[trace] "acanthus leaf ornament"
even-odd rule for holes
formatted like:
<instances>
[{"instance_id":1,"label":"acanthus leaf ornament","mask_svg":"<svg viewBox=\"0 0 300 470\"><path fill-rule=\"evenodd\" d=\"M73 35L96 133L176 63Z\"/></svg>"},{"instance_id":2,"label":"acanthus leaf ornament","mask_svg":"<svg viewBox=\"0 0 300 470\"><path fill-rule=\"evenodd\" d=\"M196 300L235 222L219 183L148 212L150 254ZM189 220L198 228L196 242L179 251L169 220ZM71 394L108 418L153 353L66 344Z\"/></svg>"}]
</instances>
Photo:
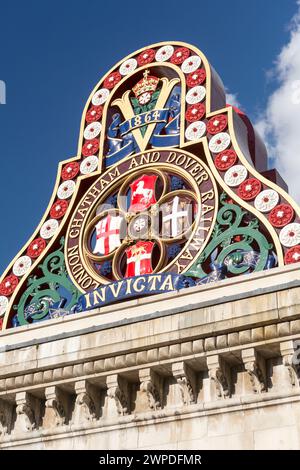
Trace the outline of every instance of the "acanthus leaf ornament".
<instances>
[{"instance_id":1,"label":"acanthus leaf ornament","mask_svg":"<svg viewBox=\"0 0 300 470\"><path fill-rule=\"evenodd\" d=\"M168 42L148 46L123 59L108 72L93 90L83 112L78 148L75 157L62 162L49 206L37 230L2 276L0 284L0 310L4 328L38 321L50 317L54 309L74 311L79 289L83 293L126 279L126 274L147 272L146 276L164 275L166 286L173 284L168 275L183 276L180 286L213 281L297 262L299 258L299 208L283 190L265 177L265 163L250 127L245 132L245 121L238 109L225 105L225 93L221 83L202 52L186 43ZM57 285L58 281L75 292L71 305L62 297ZM56 253L61 235L66 237L64 252ZM50 288L45 292L43 268ZM141 288L140 281L130 277L136 288ZM27 271L20 261L28 261ZM14 304L19 312L15 318ZM41 286L44 294L39 297ZM38 303L32 300L37 295Z\"/></svg>"}]
</instances>

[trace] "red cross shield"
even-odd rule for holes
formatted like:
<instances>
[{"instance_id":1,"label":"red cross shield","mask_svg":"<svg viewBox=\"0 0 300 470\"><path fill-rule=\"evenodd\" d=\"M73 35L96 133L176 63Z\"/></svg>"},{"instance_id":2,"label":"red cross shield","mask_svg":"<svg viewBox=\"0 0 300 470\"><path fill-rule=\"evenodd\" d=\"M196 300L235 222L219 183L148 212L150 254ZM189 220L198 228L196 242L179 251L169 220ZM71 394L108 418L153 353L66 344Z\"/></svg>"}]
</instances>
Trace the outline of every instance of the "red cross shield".
<instances>
[{"instance_id":1,"label":"red cross shield","mask_svg":"<svg viewBox=\"0 0 300 470\"><path fill-rule=\"evenodd\" d=\"M144 210L156 203L155 190L156 183L157 179L157 175L143 175L136 180L130 185L131 191L131 197L129 211L135 212Z\"/></svg>"},{"instance_id":2,"label":"red cross shield","mask_svg":"<svg viewBox=\"0 0 300 470\"><path fill-rule=\"evenodd\" d=\"M113 251L113 250L121 245L120 234L120 228L122 220L122 217L118 216L113 216L109 214L97 223L95 227L96 231L96 243L93 252L94 254L107 255Z\"/></svg>"},{"instance_id":3,"label":"red cross shield","mask_svg":"<svg viewBox=\"0 0 300 470\"><path fill-rule=\"evenodd\" d=\"M193 207L191 201L186 199L176 196L171 200L166 203L162 204L161 208L162 216L162 237L167 238L177 237L181 235L191 226L192 222L192 211Z\"/></svg>"},{"instance_id":4,"label":"red cross shield","mask_svg":"<svg viewBox=\"0 0 300 470\"><path fill-rule=\"evenodd\" d=\"M130 277L147 274L151 274L153 271L151 257L152 259L152 252L154 247L154 243L149 241L146 242L140 241L126 250L127 261L127 265L125 277Z\"/></svg>"}]
</instances>

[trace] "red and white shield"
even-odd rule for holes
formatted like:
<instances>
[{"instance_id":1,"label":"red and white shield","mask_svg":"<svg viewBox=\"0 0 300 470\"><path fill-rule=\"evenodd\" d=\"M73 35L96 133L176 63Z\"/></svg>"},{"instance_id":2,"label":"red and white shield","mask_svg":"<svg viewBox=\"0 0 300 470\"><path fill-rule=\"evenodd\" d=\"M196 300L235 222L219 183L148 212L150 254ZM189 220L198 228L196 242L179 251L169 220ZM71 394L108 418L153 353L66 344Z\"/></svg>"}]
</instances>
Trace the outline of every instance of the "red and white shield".
<instances>
[{"instance_id":1,"label":"red and white shield","mask_svg":"<svg viewBox=\"0 0 300 470\"><path fill-rule=\"evenodd\" d=\"M156 175L143 175L136 180L130 185L131 191L131 197L129 211L137 212L146 209L157 202L155 195L155 188L157 177Z\"/></svg>"},{"instance_id":2,"label":"red and white shield","mask_svg":"<svg viewBox=\"0 0 300 470\"><path fill-rule=\"evenodd\" d=\"M149 241L145 242L140 241L129 248L125 251L127 256L127 265L125 277L130 277L147 274L151 274L153 271L151 259L154 246L154 243Z\"/></svg>"},{"instance_id":3,"label":"red and white shield","mask_svg":"<svg viewBox=\"0 0 300 470\"><path fill-rule=\"evenodd\" d=\"M113 216L109 214L97 223L95 227L96 231L96 243L93 252L94 254L107 255L113 251L113 250L121 245L120 234L120 228L122 220L122 216Z\"/></svg>"},{"instance_id":4,"label":"red and white shield","mask_svg":"<svg viewBox=\"0 0 300 470\"><path fill-rule=\"evenodd\" d=\"M192 216L191 212L192 208L192 203L189 201L182 198L180 199L177 195L173 200L166 203L161 206L163 226L162 227L162 235L164 238L175 237L179 236L187 230L190 226L192 222Z\"/></svg>"}]
</instances>

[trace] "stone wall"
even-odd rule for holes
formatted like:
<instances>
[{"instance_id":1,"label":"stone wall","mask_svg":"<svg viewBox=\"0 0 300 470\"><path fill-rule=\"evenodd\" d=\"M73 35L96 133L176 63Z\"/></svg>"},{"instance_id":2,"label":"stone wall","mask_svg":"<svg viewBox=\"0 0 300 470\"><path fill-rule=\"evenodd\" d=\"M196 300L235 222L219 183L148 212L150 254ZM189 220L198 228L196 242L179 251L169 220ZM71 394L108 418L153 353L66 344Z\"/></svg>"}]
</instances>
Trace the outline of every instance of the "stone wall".
<instances>
[{"instance_id":1,"label":"stone wall","mask_svg":"<svg viewBox=\"0 0 300 470\"><path fill-rule=\"evenodd\" d=\"M297 358L300 342L300 277L299 264L287 267L172 293L122 303L89 312L6 331L0 333L0 448L57 449L133 449L137 448L176 449L300 449L300 405L299 368Z\"/></svg>"}]
</instances>

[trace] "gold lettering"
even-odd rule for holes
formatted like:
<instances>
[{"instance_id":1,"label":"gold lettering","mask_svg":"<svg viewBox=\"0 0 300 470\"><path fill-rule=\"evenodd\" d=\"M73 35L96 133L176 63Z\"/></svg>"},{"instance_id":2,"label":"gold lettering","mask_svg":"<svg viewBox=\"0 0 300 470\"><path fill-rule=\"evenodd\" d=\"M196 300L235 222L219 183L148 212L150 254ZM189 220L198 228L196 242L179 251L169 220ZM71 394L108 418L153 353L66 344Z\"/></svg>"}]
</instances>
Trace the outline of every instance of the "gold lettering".
<instances>
[{"instance_id":1,"label":"gold lettering","mask_svg":"<svg viewBox=\"0 0 300 470\"><path fill-rule=\"evenodd\" d=\"M83 268L82 264L78 263L72 270L73 274L77 274L80 270L83 270Z\"/></svg>"},{"instance_id":2,"label":"gold lettering","mask_svg":"<svg viewBox=\"0 0 300 470\"><path fill-rule=\"evenodd\" d=\"M101 178L100 182L101 190L110 183L109 182L109 181L104 180L106 179Z\"/></svg>"},{"instance_id":3,"label":"gold lettering","mask_svg":"<svg viewBox=\"0 0 300 470\"><path fill-rule=\"evenodd\" d=\"M150 159L150 162L153 163L157 162L160 158L160 152L153 152Z\"/></svg>"},{"instance_id":4,"label":"gold lettering","mask_svg":"<svg viewBox=\"0 0 300 470\"><path fill-rule=\"evenodd\" d=\"M186 259L191 260L193 259L193 257L189 249L187 249L181 256L182 259Z\"/></svg>"},{"instance_id":5,"label":"gold lettering","mask_svg":"<svg viewBox=\"0 0 300 470\"><path fill-rule=\"evenodd\" d=\"M179 274L185 267L185 265L184 264L180 264L180 259L176 261L175 265L177 268L177 273Z\"/></svg>"},{"instance_id":6,"label":"gold lettering","mask_svg":"<svg viewBox=\"0 0 300 470\"><path fill-rule=\"evenodd\" d=\"M69 257L69 262L70 266L74 266L78 264L80 260L79 256L80 255L76 254Z\"/></svg>"},{"instance_id":7,"label":"gold lettering","mask_svg":"<svg viewBox=\"0 0 300 470\"><path fill-rule=\"evenodd\" d=\"M176 163L178 166L182 166L185 162L187 157L185 156L187 155L182 154L180 155L176 158Z\"/></svg>"},{"instance_id":8,"label":"gold lettering","mask_svg":"<svg viewBox=\"0 0 300 470\"><path fill-rule=\"evenodd\" d=\"M82 270L77 271L74 276L77 281L82 287L86 286L89 287L92 281L92 280L88 274L87 274L82 265L80 265L81 269ZM87 286L86 282L88 280L90 281ZM73 272L74 274L74 269Z\"/></svg>"},{"instance_id":9,"label":"gold lettering","mask_svg":"<svg viewBox=\"0 0 300 470\"><path fill-rule=\"evenodd\" d=\"M203 181L207 181L208 180L208 176L207 172L204 171L198 175L195 179L199 186L201 185Z\"/></svg>"},{"instance_id":10,"label":"gold lettering","mask_svg":"<svg viewBox=\"0 0 300 470\"><path fill-rule=\"evenodd\" d=\"M82 203L82 205L88 204L86 205L90 206L92 203L93 202L89 200L89 196L86 196Z\"/></svg>"},{"instance_id":11,"label":"gold lettering","mask_svg":"<svg viewBox=\"0 0 300 470\"><path fill-rule=\"evenodd\" d=\"M212 222L212 217L206 218L201 217L200 223L201 222Z\"/></svg>"},{"instance_id":12,"label":"gold lettering","mask_svg":"<svg viewBox=\"0 0 300 470\"><path fill-rule=\"evenodd\" d=\"M202 238L194 238L191 243L190 246L192 248L197 251L200 249L203 243L204 239Z\"/></svg>"},{"instance_id":13,"label":"gold lettering","mask_svg":"<svg viewBox=\"0 0 300 470\"><path fill-rule=\"evenodd\" d=\"M160 290L167 290L171 291L174 290L172 279L172 277L169 273L166 278L162 284L160 288Z\"/></svg>"},{"instance_id":14,"label":"gold lettering","mask_svg":"<svg viewBox=\"0 0 300 470\"><path fill-rule=\"evenodd\" d=\"M214 206L209 206L204 204L203 206L202 204L201 210L202 216L214 209Z\"/></svg>"},{"instance_id":15,"label":"gold lettering","mask_svg":"<svg viewBox=\"0 0 300 470\"><path fill-rule=\"evenodd\" d=\"M203 168L200 164L196 163L194 167L190 170L190 174L193 176L196 176L199 172L203 170Z\"/></svg>"},{"instance_id":16,"label":"gold lettering","mask_svg":"<svg viewBox=\"0 0 300 470\"><path fill-rule=\"evenodd\" d=\"M100 189L94 186L95 187L91 188L88 194L88 197L90 197L90 196L94 198L94 199L99 195L100 191Z\"/></svg>"},{"instance_id":17,"label":"gold lettering","mask_svg":"<svg viewBox=\"0 0 300 470\"><path fill-rule=\"evenodd\" d=\"M85 300L86 304L86 308L90 308L91 306L90 297L90 293L88 293L84 295Z\"/></svg>"},{"instance_id":18,"label":"gold lettering","mask_svg":"<svg viewBox=\"0 0 300 470\"><path fill-rule=\"evenodd\" d=\"M102 287L101 289L97 290L96 290L92 293L93 295L93 306L100 301L103 302L105 301L106 297L106 287Z\"/></svg>"},{"instance_id":19,"label":"gold lettering","mask_svg":"<svg viewBox=\"0 0 300 470\"><path fill-rule=\"evenodd\" d=\"M173 163L176 158L176 153L174 152L170 152L169 156L167 158L166 162L169 163Z\"/></svg>"},{"instance_id":20,"label":"gold lettering","mask_svg":"<svg viewBox=\"0 0 300 470\"><path fill-rule=\"evenodd\" d=\"M145 277L139 277L134 281L133 286L134 291L138 292L139 293L145 290L145 284L144 284L146 280ZM140 287L139 284L140 282L144 282L143 283Z\"/></svg>"},{"instance_id":21,"label":"gold lettering","mask_svg":"<svg viewBox=\"0 0 300 470\"><path fill-rule=\"evenodd\" d=\"M70 238L77 238L79 236L80 232L78 229L74 230L75 229L71 229L69 234Z\"/></svg>"},{"instance_id":22,"label":"gold lettering","mask_svg":"<svg viewBox=\"0 0 300 470\"><path fill-rule=\"evenodd\" d=\"M114 297L115 298L119 296L119 293L121 288L123 284L123 281L119 282L118 281L117 285L113 284L110 284L109 286L112 293Z\"/></svg>"},{"instance_id":23,"label":"gold lettering","mask_svg":"<svg viewBox=\"0 0 300 470\"><path fill-rule=\"evenodd\" d=\"M120 176L120 172L118 167L117 166L114 170L114 173L113 171L109 172L109 176L112 182L116 177Z\"/></svg>"},{"instance_id":24,"label":"gold lettering","mask_svg":"<svg viewBox=\"0 0 300 470\"><path fill-rule=\"evenodd\" d=\"M82 216L83 219L85 215L85 214L88 209L89 208L80 208L82 209L78 209L78 213Z\"/></svg>"},{"instance_id":25,"label":"gold lettering","mask_svg":"<svg viewBox=\"0 0 300 470\"><path fill-rule=\"evenodd\" d=\"M161 275L153 275L150 279L149 277L149 282L150 286L149 291L157 290L156 283L156 281L160 282L161 278Z\"/></svg>"},{"instance_id":26,"label":"gold lettering","mask_svg":"<svg viewBox=\"0 0 300 470\"><path fill-rule=\"evenodd\" d=\"M130 169L138 166L138 164L135 158L132 158L129 168Z\"/></svg>"},{"instance_id":27,"label":"gold lettering","mask_svg":"<svg viewBox=\"0 0 300 470\"><path fill-rule=\"evenodd\" d=\"M89 289L93 282L93 279L91 277L87 276L88 277L85 277L81 284L81 286L84 290Z\"/></svg>"},{"instance_id":28,"label":"gold lettering","mask_svg":"<svg viewBox=\"0 0 300 470\"><path fill-rule=\"evenodd\" d=\"M202 203L203 203L208 199L210 200L214 198L214 191L215 190L211 189L210 190L201 194Z\"/></svg>"},{"instance_id":29,"label":"gold lettering","mask_svg":"<svg viewBox=\"0 0 300 470\"><path fill-rule=\"evenodd\" d=\"M131 294L131 287L132 279L127 279L127 286L126 295Z\"/></svg>"},{"instance_id":30,"label":"gold lettering","mask_svg":"<svg viewBox=\"0 0 300 470\"><path fill-rule=\"evenodd\" d=\"M150 162L150 152L149 152L146 154L141 155L140 165L141 164L151 163Z\"/></svg>"},{"instance_id":31,"label":"gold lettering","mask_svg":"<svg viewBox=\"0 0 300 470\"><path fill-rule=\"evenodd\" d=\"M68 248L68 255L72 256L73 255L78 253L78 245L73 246L75 247Z\"/></svg>"},{"instance_id":32,"label":"gold lettering","mask_svg":"<svg viewBox=\"0 0 300 470\"><path fill-rule=\"evenodd\" d=\"M184 166L185 169L187 169L192 165L195 163L193 159L190 156L189 158L188 156L187 161ZM199 164L195 164L198 165L200 168L200 165Z\"/></svg>"},{"instance_id":33,"label":"gold lettering","mask_svg":"<svg viewBox=\"0 0 300 470\"><path fill-rule=\"evenodd\" d=\"M72 223L72 227L71 228L77 227L81 227L82 223L82 219L73 219Z\"/></svg>"}]
</instances>

